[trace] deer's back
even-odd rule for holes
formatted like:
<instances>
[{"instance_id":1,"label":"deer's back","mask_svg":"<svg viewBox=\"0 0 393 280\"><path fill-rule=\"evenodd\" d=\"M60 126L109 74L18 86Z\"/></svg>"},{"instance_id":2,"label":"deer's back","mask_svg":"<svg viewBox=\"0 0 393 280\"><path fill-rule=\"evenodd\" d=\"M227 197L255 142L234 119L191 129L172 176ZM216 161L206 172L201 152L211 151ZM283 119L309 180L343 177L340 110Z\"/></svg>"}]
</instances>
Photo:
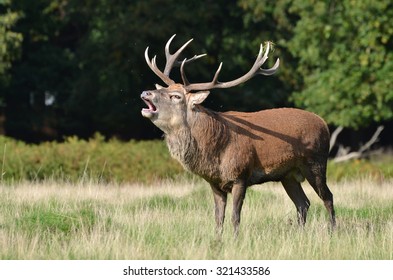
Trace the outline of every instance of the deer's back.
<instances>
[{"instance_id":1,"label":"deer's back","mask_svg":"<svg viewBox=\"0 0 393 280\"><path fill-rule=\"evenodd\" d=\"M280 108L250 113L236 112L228 112L221 114L229 123L240 139L252 145L257 159L255 164L258 165L267 172L282 168L290 168L309 158L326 160L329 148L329 131L327 126L323 119L313 113L298 109L290 108Z\"/></svg>"}]
</instances>

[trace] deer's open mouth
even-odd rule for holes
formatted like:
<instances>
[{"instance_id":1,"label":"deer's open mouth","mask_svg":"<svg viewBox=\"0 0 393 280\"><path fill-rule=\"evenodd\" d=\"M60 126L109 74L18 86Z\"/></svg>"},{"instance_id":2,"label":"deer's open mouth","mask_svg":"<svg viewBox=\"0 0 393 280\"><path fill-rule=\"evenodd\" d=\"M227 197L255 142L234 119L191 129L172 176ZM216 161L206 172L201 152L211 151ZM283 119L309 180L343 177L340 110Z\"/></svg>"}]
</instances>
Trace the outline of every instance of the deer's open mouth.
<instances>
[{"instance_id":1,"label":"deer's open mouth","mask_svg":"<svg viewBox=\"0 0 393 280\"><path fill-rule=\"evenodd\" d=\"M154 114L158 112L157 108L153 103L151 100L142 97L143 100L148 107L149 108L143 108L142 110L142 114L144 117L151 118Z\"/></svg>"}]
</instances>

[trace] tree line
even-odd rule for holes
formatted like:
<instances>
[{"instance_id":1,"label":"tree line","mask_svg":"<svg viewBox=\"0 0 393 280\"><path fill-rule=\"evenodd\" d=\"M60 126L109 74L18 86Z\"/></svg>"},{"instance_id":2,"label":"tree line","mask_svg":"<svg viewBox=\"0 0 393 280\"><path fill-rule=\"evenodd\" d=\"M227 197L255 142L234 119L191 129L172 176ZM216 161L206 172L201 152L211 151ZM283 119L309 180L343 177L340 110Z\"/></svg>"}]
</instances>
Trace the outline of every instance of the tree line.
<instances>
[{"instance_id":1,"label":"tree line","mask_svg":"<svg viewBox=\"0 0 393 280\"><path fill-rule=\"evenodd\" d=\"M390 0L371 1L337 0L324 1L310 0L218 0L214 1L136 0L129 1L113 0L1 0L0 5L0 94L1 110L0 127L3 134L30 142L40 142L46 140L61 140L70 135L86 138L98 132L105 136L123 139L146 139L159 137L162 133L141 117L140 110L144 105L139 96L141 92L160 82L147 66L144 57L144 50L148 45L151 55L157 54L157 62L161 68L165 61L164 44L174 34L178 34L171 46L175 49L189 39L195 38L184 54L189 57L195 54L207 53L206 57L188 65L187 74L191 82L210 81L219 63L224 61L220 79L224 81L241 76L250 68L258 52L260 42L271 41L275 44L268 63L273 63L278 56L281 61L280 70L275 76L257 77L237 88L213 91L206 103L207 107L221 111L230 110L250 111L283 106L295 106L315 112L325 118L330 125L358 129L374 123L387 122L393 119L393 5ZM173 79L181 81L178 71L173 71Z\"/></svg>"}]
</instances>

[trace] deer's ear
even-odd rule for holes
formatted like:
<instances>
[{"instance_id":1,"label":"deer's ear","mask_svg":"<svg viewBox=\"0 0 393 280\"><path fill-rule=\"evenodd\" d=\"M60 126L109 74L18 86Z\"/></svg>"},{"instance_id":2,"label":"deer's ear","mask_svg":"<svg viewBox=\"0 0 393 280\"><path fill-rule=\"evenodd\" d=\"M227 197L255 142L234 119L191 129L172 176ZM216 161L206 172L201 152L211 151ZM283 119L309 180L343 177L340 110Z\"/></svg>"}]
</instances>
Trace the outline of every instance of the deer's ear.
<instances>
[{"instance_id":1,"label":"deer's ear","mask_svg":"<svg viewBox=\"0 0 393 280\"><path fill-rule=\"evenodd\" d=\"M164 87L158 84L155 84L156 89L159 90L164 88Z\"/></svg>"},{"instance_id":2,"label":"deer's ear","mask_svg":"<svg viewBox=\"0 0 393 280\"><path fill-rule=\"evenodd\" d=\"M201 91L194 93L190 93L189 102L189 103L191 106L191 108L194 108L195 105L200 104L207 98L210 92L208 91Z\"/></svg>"}]
</instances>

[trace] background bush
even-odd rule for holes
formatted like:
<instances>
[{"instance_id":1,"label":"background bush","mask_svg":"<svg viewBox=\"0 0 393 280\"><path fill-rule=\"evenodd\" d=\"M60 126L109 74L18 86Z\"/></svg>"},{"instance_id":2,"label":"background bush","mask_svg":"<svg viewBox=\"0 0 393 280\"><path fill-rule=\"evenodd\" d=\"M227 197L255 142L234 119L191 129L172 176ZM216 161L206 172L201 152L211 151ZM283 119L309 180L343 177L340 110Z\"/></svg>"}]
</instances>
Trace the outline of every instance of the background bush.
<instances>
[{"instance_id":1,"label":"background bush","mask_svg":"<svg viewBox=\"0 0 393 280\"><path fill-rule=\"evenodd\" d=\"M185 173L180 165L171 158L163 141L156 140L152 141L135 141L123 142L116 140L105 142L103 136L97 135L88 141L73 137L67 138L64 143L48 142L37 145L28 144L5 137L0 137L0 154L2 154L2 181L25 180L40 180L47 179L77 181L85 179L91 179L103 182L151 182L164 179L171 179Z\"/></svg>"},{"instance_id":2,"label":"background bush","mask_svg":"<svg viewBox=\"0 0 393 280\"><path fill-rule=\"evenodd\" d=\"M107 142L101 135L97 134L93 138L87 141L73 137L67 138L63 143L53 142L46 142L39 145L29 144L6 137L0 136L1 181L10 182L23 180L36 181L51 179L75 182L88 179L103 182L151 183L156 181L186 176L191 176L170 156L164 141L160 140L144 141L134 141L124 142L113 139ZM379 180L393 177L393 163L391 155L377 160L359 160L342 163L329 162L328 173L329 180L337 181L349 178L368 177Z\"/></svg>"}]
</instances>

